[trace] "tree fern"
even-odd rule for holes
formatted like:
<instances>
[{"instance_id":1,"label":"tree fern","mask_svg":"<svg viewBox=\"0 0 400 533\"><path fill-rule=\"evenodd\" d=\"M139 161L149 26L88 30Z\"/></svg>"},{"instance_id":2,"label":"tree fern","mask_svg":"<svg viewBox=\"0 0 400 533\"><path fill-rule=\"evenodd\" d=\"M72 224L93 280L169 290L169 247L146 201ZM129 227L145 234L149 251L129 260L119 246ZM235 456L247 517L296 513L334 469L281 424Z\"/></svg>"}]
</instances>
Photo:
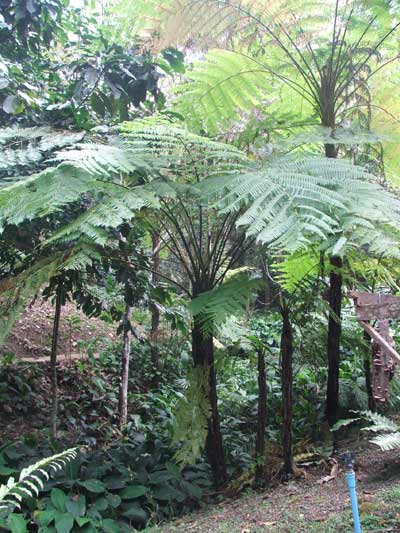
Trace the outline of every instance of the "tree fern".
<instances>
[{"instance_id":1,"label":"tree fern","mask_svg":"<svg viewBox=\"0 0 400 533\"><path fill-rule=\"evenodd\" d=\"M4 518L16 508L20 510L23 499L37 497L40 490L43 490L45 482L49 480L52 474L62 470L67 464L76 459L78 452L78 448L72 448L63 452L41 460L32 465L23 469L20 474L17 482L12 478L9 479L6 485L0 485L0 516Z\"/></svg>"}]
</instances>

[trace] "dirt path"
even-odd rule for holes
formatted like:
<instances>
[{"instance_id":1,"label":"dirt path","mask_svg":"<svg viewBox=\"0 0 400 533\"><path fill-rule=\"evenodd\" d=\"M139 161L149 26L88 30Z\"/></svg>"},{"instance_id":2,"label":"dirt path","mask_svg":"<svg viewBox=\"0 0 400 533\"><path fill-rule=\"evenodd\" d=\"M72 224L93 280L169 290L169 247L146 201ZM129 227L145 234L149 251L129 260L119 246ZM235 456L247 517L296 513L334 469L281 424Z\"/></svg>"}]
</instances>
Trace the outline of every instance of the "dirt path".
<instances>
[{"instance_id":1,"label":"dirt path","mask_svg":"<svg viewBox=\"0 0 400 533\"><path fill-rule=\"evenodd\" d=\"M74 353L70 354L57 354L57 363L71 362L77 360L87 360L87 355L82 353ZM49 363L50 359L50 355L46 356L38 356L34 357L26 356L22 356L18 357L18 361L33 363ZM92 357L98 358L100 354L96 353Z\"/></svg>"},{"instance_id":2,"label":"dirt path","mask_svg":"<svg viewBox=\"0 0 400 533\"><path fill-rule=\"evenodd\" d=\"M202 533L244 533L267 532L273 533L284 532L288 533L338 531L352 532L352 528L339 529L325 529L324 525L329 518L349 508L349 499L346 481L342 472L333 480L323 484L318 483L322 473L310 472L306 479L282 484L266 492L255 493L232 500L226 500L203 511L183 518L169 525L160 526L151 531L166 533L179 532ZM375 498L382 490L400 484L400 459L398 451L379 453L375 450L368 450L360 456L358 461L359 467L357 472L358 490L361 511L366 510L373 505ZM368 529L368 531L400 531L400 525L398 529Z\"/></svg>"}]
</instances>

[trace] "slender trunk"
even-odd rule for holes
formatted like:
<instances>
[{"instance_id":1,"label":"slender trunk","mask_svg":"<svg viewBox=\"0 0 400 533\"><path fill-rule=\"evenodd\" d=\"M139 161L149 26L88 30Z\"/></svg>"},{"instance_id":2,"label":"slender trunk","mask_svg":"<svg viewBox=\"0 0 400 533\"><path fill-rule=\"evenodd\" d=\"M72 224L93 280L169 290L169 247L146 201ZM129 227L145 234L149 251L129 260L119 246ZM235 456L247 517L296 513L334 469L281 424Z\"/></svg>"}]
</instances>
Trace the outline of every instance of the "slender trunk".
<instances>
[{"instance_id":1,"label":"slender trunk","mask_svg":"<svg viewBox=\"0 0 400 533\"><path fill-rule=\"evenodd\" d=\"M281 376L283 415L282 442L283 444L283 478L288 479L293 473L292 436L293 400L293 335L288 306L283 301L280 308L282 316L282 326L280 351L281 359Z\"/></svg>"},{"instance_id":2,"label":"slender trunk","mask_svg":"<svg viewBox=\"0 0 400 533\"><path fill-rule=\"evenodd\" d=\"M326 417L331 426L337 421L339 414L339 376L340 354L341 320L342 282L342 276L339 270L343 266L342 258L335 256L330 259L331 268L329 292L329 304L330 310L328 328L328 373L327 388Z\"/></svg>"},{"instance_id":3,"label":"slender trunk","mask_svg":"<svg viewBox=\"0 0 400 533\"><path fill-rule=\"evenodd\" d=\"M337 148L335 145L331 144L325 144L325 156L328 158L336 158L337 156Z\"/></svg>"},{"instance_id":4,"label":"slender trunk","mask_svg":"<svg viewBox=\"0 0 400 533\"><path fill-rule=\"evenodd\" d=\"M266 398L267 392L266 385L265 362L265 356L263 348L257 348L258 364L258 407L257 430L255 451L256 459L256 466L255 475L256 483L262 484L264 479L265 442L266 416Z\"/></svg>"},{"instance_id":5,"label":"slender trunk","mask_svg":"<svg viewBox=\"0 0 400 533\"><path fill-rule=\"evenodd\" d=\"M329 315L327 348L328 370L327 388L326 417L331 426L337 421L339 408L339 375L340 353L341 326L340 322L341 316L342 286L343 281L341 273L337 269L342 268L342 258L335 256L330 258L331 269L329 289L329 304L331 311ZM325 144L325 156L329 158L337 158L338 154L338 147L332 144ZM331 114L323 124L334 129L335 125L335 116L333 110Z\"/></svg>"},{"instance_id":6,"label":"slender trunk","mask_svg":"<svg viewBox=\"0 0 400 533\"><path fill-rule=\"evenodd\" d=\"M55 439L57 435L58 401L58 393L57 370L57 350L59 334L59 328L62 305L62 281L57 285L56 295L55 312L54 316L52 338L50 362L51 380L51 434Z\"/></svg>"},{"instance_id":7,"label":"slender trunk","mask_svg":"<svg viewBox=\"0 0 400 533\"><path fill-rule=\"evenodd\" d=\"M368 353L365 354L364 359L364 373L365 377L366 389L368 397L368 409L373 412L376 412L376 404L374 396L372 387L371 370L371 352L372 348L371 343L371 339L367 332L364 329L364 339L368 344L369 348Z\"/></svg>"},{"instance_id":8,"label":"slender trunk","mask_svg":"<svg viewBox=\"0 0 400 533\"><path fill-rule=\"evenodd\" d=\"M159 333L160 313L157 305L153 304L151 306L151 330L150 334L151 350L151 356L153 367L153 384L157 385L158 381L159 361L158 339ZM155 287L158 281L157 271L158 273L160 266L160 256L159 252L160 236L158 232L152 232L153 263L152 266L153 271L152 274L152 282Z\"/></svg>"},{"instance_id":9,"label":"slender trunk","mask_svg":"<svg viewBox=\"0 0 400 533\"><path fill-rule=\"evenodd\" d=\"M126 303L125 312L123 318L123 348L121 366L120 382L119 405L119 423L120 429L124 429L127 423L128 390L129 372L129 367L131 343L130 319L131 315L131 306Z\"/></svg>"},{"instance_id":10,"label":"slender trunk","mask_svg":"<svg viewBox=\"0 0 400 533\"><path fill-rule=\"evenodd\" d=\"M214 363L214 353L213 340L212 336L207 336L203 333L201 323L195 317L192 332L192 354L195 367L202 367L205 371L209 372L209 380L207 393L210 407L210 415L208 419L208 432L206 440L206 452L213 474L216 487L222 486L227 480L227 476L225 460L218 408L218 402L216 384L216 375Z\"/></svg>"}]
</instances>

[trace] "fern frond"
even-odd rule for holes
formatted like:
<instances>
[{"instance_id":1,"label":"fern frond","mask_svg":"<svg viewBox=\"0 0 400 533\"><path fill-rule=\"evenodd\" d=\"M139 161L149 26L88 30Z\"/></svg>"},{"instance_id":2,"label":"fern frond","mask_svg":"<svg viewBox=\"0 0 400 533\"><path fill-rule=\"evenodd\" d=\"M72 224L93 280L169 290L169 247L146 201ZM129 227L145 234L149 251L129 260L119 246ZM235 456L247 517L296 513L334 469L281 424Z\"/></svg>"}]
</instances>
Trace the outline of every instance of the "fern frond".
<instances>
[{"instance_id":1,"label":"fern frond","mask_svg":"<svg viewBox=\"0 0 400 533\"><path fill-rule=\"evenodd\" d=\"M15 178L23 173L28 175L38 171L44 162L56 151L65 147L75 145L81 141L85 134L81 132L58 131L47 127L23 128L12 127L0 130L0 187L3 187L20 178Z\"/></svg>"},{"instance_id":2,"label":"fern frond","mask_svg":"<svg viewBox=\"0 0 400 533\"><path fill-rule=\"evenodd\" d=\"M395 422L384 416L370 411L363 411L359 414L365 419L372 423L371 425L363 428L364 431L383 432L394 432L398 430L398 426Z\"/></svg>"},{"instance_id":3,"label":"fern frond","mask_svg":"<svg viewBox=\"0 0 400 533\"><path fill-rule=\"evenodd\" d=\"M149 163L142 160L138 160L137 154L132 154L126 147L110 145L88 144L79 144L76 148L62 151L55 154L54 160L58 162L67 162L80 169L94 176L104 177L112 174L131 173L140 168L146 167L147 171L151 166Z\"/></svg>"},{"instance_id":4,"label":"fern frond","mask_svg":"<svg viewBox=\"0 0 400 533\"><path fill-rule=\"evenodd\" d=\"M202 293L192 300L189 305L189 310L193 316L199 319L203 329L206 334L212 335L215 327L222 324L229 316L240 313L248 300L259 288L261 283L261 279L251 279L246 273L241 273L229 279L225 282L212 290Z\"/></svg>"},{"instance_id":5,"label":"fern frond","mask_svg":"<svg viewBox=\"0 0 400 533\"><path fill-rule=\"evenodd\" d=\"M57 252L43 259L39 260L30 267L9 279L2 280L0 284L0 345L2 344L20 314L25 308L27 303L34 298L42 286L52 278L67 270L83 270L87 266L100 259L99 250L91 243L87 243L80 241L75 247L71 247L67 252Z\"/></svg>"},{"instance_id":6,"label":"fern frond","mask_svg":"<svg viewBox=\"0 0 400 533\"><path fill-rule=\"evenodd\" d=\"M64 161L56 167L49 168L16 184L0 189L0 233L6 224L19 224L23 221L42 217L58 210L64 206L80 199L84 193L99 193L99 181L110 181L118 179L121 173L130 173L138 169L142 170L145 163L125 148L121 147L100 145L82 145L81 149L59 152L55 158ZM106 182L104 188L108 187Z\"/></svg>"},{"instance_id":7,"label":"fern frond","mask_svg":"<svg viewBox=\"0 0 400 533\"><path fill-rule=\"evenodd\" d=\"M366 239L372 225L380 235L390 235L396 241L396 231L400 221L400 201L374 181L375 177L367 172L363 168L352 165L349 161L315 157L296 161L278 158L268 165L238 176L230 176L221 184L227 192L220 204L222 211L233 211L247 206L237 223L248 228L248 234L257 236L258 240L273 247L286 250L292 253L307 247L314 242L322 242L339 233L332 243L333 247L341 235L350 236L349 242L353 242L358 235L360 239ZM371 237L368 242L378 244Z\"/></svg>"},{"instance_id":8,"label":"fern frond","mask_svg":"<svg viewBox=\"0 0 400 533\"><path fill-rule=\"evenodd\" d=\"M268 66L260 62L259 58L254 58L226 50L210 50L203 60L196 62L187 74L188 81L178 86L174 103L174 109L187 118L189 124L198 130L203 129L211 134L218 132L240 119L244 111L252 111L256 108L262 109L269 108L273 82Z\"/></svg>"},{"instance_id":9,"label":"fern frond","mask_svg":"<svg viewBox=\"0 0 400 533\"><path fill-rule=\"evenodd\" d=\"M122 134L133 153L141 158L155 161L158 167L164 167L164 174L168 175L168 168L173 175L187 174L188 167L198 180L211 174L216 175L229 171L238 170L248 167L250 162L243 152L231 145L215 141L199 135L194 134L180 126L158 117L152 117L147 119L122 124L121 129Z\"/></svg>"},{"instance_id":10,"label":"fern frond","mask_svg":"<svg viewBox=\"0 0 400 533\"><path fill-rule=\"evenodd\" d=\"M400 448L400 433L398 432L396 433L392 433L378 436L370 440L371 443L375 444L380 447L382 451L387 451Z\"/></svg>"},{"instance_id":11,"label":"fern frond","mask_svg":"<svg viewBox=\"0 0 400 533\"><path fill-rule=\"evenodd\" d=\"M97 245L102 246L106 244L110 237L108 229L114 229L121 225L123 222L132 220L136 215L138 211L144 207L158 207L158 202L152 193L141 187L137 187L132 190L120 186L117 184L111 183L106 186L99 184L98 188L104 197L97 204L90 208L80 215L71 223L64 226L43 243L43 247L53 243L62 243L66 241L78 241L84 236L90 241Z\"/></svg>"},{"instance_id":12,"label":"fern frond","mask_svg":"<svg viewBox=\"0 0 400 533\"><path fill-rule=\"evenodd\" d=\"M32 465L23 469L20 474L18 481L16 481L12 478L9 479L6 485L0 485L0 516L5 517L16 508L20 509L23 498L33 498L38 496L40 490L43 490L45 482L49 479L51 474L61 470L78 457L78 448L72 448L63 452L41 460Z\"/></svg>"},{"instance_id":13,"label":"fern frond","mask_svg":"<svg viewBox=\"0 0 400 533\"><path fill-rule=\"evenodd\" d=\"M307 253L299 252L292 255L287 255L280 258L279 262L274 262L272 266L275 273L276 271L276 279L285 290L290 293L295 292L298 288L306 283L311 278L315 277L319 273L320 261L318 254L313 254L311 249Z\"/></svg>"}]
</instances>

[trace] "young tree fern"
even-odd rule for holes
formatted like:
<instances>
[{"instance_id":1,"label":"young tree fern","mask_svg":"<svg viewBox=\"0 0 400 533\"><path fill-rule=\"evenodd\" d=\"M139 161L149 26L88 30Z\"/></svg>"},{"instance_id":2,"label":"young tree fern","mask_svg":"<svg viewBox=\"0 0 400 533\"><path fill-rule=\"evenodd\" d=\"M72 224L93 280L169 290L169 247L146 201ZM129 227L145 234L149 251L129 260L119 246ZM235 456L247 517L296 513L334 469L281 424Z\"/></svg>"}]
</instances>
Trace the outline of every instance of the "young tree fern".
<instances>
[{"instance_id":1,"label":"young tree fern","mask_svg":"<svg viewBox=\"0 0 400 533\"><path fill-rule=\"evenodd\" d=\"M387 417L371 411L361 411L356 418L344 420L340 420L332 427L332 431L336 431L355 422L365 421L371 424L362 428L363 431L367 431L375 433L382 433L382 434L372 438L370 442L380 447L382 451L386 451L400 448L400 429L398 425Z\"/></svg>"}]
</instances>

